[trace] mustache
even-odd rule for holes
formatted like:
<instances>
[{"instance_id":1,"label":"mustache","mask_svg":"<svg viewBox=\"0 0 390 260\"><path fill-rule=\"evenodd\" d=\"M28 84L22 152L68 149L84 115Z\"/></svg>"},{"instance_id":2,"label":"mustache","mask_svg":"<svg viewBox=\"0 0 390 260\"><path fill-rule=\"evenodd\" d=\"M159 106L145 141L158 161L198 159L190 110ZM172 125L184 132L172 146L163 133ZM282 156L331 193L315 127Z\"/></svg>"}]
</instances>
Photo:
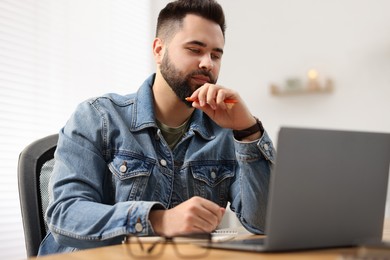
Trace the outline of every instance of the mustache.
<instances>
[{"instance_id":1,"label":"mustache","mask_svg":"<svg viewBox=\"0 0 390 260\"><path fill-rule=\"evenodd\" d=\"M215 84L216 82L216 80L214 76L210 71L201 70L197 70L192 72L191 72L189 76L190 77L198 75L202 75L208 77L210 79L210 83Z\"/></svg>"}]
</instances>

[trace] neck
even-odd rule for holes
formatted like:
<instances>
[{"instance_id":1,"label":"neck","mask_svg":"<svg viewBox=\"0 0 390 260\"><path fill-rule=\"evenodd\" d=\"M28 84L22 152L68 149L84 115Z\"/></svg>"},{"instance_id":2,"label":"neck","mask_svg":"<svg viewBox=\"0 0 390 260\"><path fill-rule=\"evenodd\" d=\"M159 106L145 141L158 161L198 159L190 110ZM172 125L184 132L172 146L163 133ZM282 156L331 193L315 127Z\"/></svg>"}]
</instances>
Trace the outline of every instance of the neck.
<instances>
[{"instance_id":1,"label":"neck","mask_svg":"<svg viewBox=\"0 0 390 260\"><path fill-rule=\"evenodd\" d=\"M167 83L159 72L157 71L155 81L153 87L154 100L155 114L157 120L166 125L172 127L177 127L183 124L191 115L195 108L190 108L182 101L178 98L171 88Z\"/></svg>"}]
</instances>

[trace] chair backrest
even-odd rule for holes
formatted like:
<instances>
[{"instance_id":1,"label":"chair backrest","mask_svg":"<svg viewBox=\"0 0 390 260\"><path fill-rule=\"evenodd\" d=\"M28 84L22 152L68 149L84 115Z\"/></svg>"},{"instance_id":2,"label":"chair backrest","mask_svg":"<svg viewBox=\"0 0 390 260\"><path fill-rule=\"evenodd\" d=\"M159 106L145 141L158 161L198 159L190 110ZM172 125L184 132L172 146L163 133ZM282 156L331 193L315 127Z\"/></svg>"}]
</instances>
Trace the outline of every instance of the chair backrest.
<instances>
[{"instance_id":1,"label":"chair backrest","mask_svg":"<svg viewBox=\"0 0 390 260\"><path fill-rule=\"evenodd\" d=\"M54 164L54 154L57 144L58 138L58 134L54 134L35 141L29 145L20 153L18 165L18 182L19 194L24 231L27 255L29 257L37 255L40 244L47 232L47 226L44 218L46 209L48 204L48 184Z\"/></svg>"}]
</instances>

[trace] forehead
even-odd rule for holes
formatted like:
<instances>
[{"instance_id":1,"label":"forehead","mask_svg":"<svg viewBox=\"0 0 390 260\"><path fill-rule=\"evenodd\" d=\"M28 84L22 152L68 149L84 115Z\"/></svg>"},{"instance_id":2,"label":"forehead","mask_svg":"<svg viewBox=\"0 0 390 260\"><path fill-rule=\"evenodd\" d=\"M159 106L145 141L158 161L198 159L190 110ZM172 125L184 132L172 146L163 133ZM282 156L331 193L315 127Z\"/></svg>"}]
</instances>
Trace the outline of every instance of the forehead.
<instances>
[{"instance_id":1,"label":"forehead","mask_svg":"<svg viewBox=\"0 0 390 260\"><path fill-rule=\"evenodd\" d=\"M212 21L208 20L196 15L188 14L183 20L182 26L175 35L172 40L179 44L184 44L188 42L198 41L204 43L208 46L212 48L218 48L223 49L224 43L225 43L223 34L221 29L219 25Z\"/></svg>"}]
</instances>

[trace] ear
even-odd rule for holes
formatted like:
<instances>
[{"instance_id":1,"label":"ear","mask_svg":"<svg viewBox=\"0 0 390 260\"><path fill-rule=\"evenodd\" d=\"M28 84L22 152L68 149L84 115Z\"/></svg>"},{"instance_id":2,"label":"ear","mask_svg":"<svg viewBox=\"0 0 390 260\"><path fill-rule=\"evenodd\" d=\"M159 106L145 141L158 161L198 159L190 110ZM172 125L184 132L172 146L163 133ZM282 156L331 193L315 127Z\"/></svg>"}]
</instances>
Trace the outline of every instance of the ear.
<instances>
[{"instance_id":1,"label":"ear","mask_svg":"<svg viewBox=\"0 0 390 260\"><path fill-rule=\"evenodd\" d=\"M153 42L153 53L156 64L161 64L164 54L164 45L163 40L159 38L155 38Z\"/></svg>"}]
</instances>

